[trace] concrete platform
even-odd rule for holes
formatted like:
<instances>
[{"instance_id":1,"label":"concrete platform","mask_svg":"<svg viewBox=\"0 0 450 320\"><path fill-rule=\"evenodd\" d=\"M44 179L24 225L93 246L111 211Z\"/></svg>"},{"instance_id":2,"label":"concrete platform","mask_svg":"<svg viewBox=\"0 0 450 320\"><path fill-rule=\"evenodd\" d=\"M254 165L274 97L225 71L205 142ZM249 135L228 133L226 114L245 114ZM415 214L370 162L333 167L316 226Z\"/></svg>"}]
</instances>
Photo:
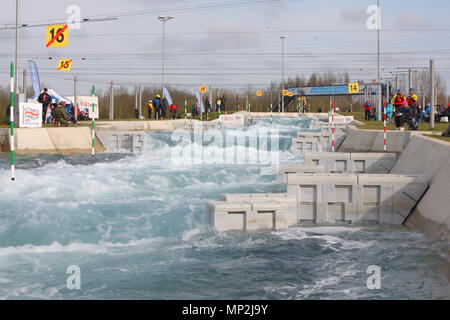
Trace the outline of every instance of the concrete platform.
<instances>
[{"instance_id":1,"label":"concrete platform","mask_svg":"<svg viewBox=\"0 0 450 320\"><path fill-rule=\"evenodd\" d=\"M325 173L324 167L320 166L316 166L296 165L280 165L278 171L277 178L277 182L280 183L286 183L287 185L287 175L290 174L311 174L316 173L321 174Z\"/></svg>"},{"instance_id":2,"label":"concrete platform","mask_svg":"<svg viewBox=\"0 0 450 320\"><path fill-rule=\"evenodd\" d=\"M219 232L232 231L241 231L272 230L282 230L288 228L288 205L284 203L275 201L265 202L254 200L250 200L245 202L237 202L215 201L208 203L206 212L208 223Z\"/></svg>"},{"instance_id":3,"label":"concrete platform","mask_svg":"<svg viewBox=\"0 0 450 320\"><path fill-rule=\"evenodd\" d=\"M142 153L145 147L146 135L144 132L132 131L125 132L123 131L98 131L97 136L100 141L105 148L105 152L110 153Z\"/></svg>"},{"instance_id":4,"label":"concrete platform","mask_svg":"<svg viewBox=\"0 0 450 320\"><path fill-rule=\"evenodd\" d=\"M288 195L298 198L298 222L327 223L377 224L398 225L403 224L428 187L425 176L380 175L330 174L289 174L288 179Z\"/></svg>"},{"instance_id":5,"label":"concrete platform","mask_svg":"<svg viewBox=\"0 0 450 320\"><path fill-rule=\"evenodd\" d=\"M255 201L266 202L280 202L284 203L288 205L288 215L287 220L288 226L292 226L297 224L297 203L296 198L288 196L289 195L285 193L265 194L224 194L220 196L220 200L224 201L237 202L246 202L250 201L257 202Z\"/></svg>"}]
</instances>

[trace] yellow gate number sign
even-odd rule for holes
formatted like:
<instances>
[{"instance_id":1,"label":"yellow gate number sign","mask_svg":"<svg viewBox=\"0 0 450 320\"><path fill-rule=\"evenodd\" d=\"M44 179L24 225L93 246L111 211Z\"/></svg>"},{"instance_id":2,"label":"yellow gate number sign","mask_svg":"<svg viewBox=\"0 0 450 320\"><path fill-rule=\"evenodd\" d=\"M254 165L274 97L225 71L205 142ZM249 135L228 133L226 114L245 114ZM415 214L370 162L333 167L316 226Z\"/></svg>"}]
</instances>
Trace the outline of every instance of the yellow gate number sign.
<instances>
[{"instance_id":1,"label":"yellow gate number sign","mask_svg":"<svg viewBox=\"0 0 450 320\"><path fill-rule=\"evenodd\" d=\"M60 71L70 71L72 67L72 64L73 60L71 59L61 59L60 61L59 59L57 70Z\"/></svg>"},{"instance_id":2,"label":"yellow gate number sign","mask_svg":"<svg viewBox=\"0 0 450 320\"><path fill-rule=\"evenodd\" d=\"M199 88L199 92L202 93L206 93L207 91L207 87L205 86L200 86Z\"/></svg>"},{"instance_id":3,"label":"yellow gate number sign","mask_svg":"<svg viewBox=\"0 0 450 320\"><path fill-rule=\"evenodd\" d=\"M282 93L283 96L289 96L289 91L287 90L283 90Z\"/></svg>"},{"instance_id":4,"label":"yellow gate number sign","mask_svg":"<svg viewBox=\"0 0 450 320\"><path fill-rule=\"evenodd\" d=\"M46 47L64 47L68 46L68 40L69 36L68 25L49 25L51 26L47 26L46 39Z\"/></svg>"},{"instance_id":5,"label":"yellow gate number sign","mask_svg":"<svg viewBox=\"0 0 450 320\"><path fill-rule=\"evenodd\" d=\"M257 91L256 94L256 96L260 97L263 96L263 92L261 91Z\"/></svg>"},{"instance_id":6,"label":"yellow gate number sign","mask_svg":"<svg viewBox=\"0 0 450 320\"><path fill-rule=\"evenodd\" d=\"M349 93L351 94L355 94L359 93L359 84L357 83L350 83L349 86Z\"/></svg>"}]
</instances>

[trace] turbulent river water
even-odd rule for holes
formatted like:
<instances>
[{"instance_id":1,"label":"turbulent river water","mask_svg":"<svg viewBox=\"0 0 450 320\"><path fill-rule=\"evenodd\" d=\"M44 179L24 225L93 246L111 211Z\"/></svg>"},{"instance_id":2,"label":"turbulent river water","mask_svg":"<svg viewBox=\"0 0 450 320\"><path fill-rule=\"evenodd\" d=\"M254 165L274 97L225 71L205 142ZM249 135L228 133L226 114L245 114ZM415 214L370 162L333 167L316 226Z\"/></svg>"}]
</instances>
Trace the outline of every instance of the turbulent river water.
<instances>
[{"instance_id":1,"label":"turbulent river water","mask_svg":"<svg viewBox=\"0 0 450 320\"><path fill-rule=\"evenodd\" d=\"M60 156L50 155L20 156L18 160L17 182L10 182L7 154L0 155L0 299L419 299L450 299L450 288L442 273L448 243L431 240L420 234L401 227L357 227L341 226L319 227L300 227L278 232L234 233L216 233L205 224L205 203L225 193L286 192L286 186L277 184L274 176L261 174L261 166L255 165L173 163L170 159L176 145L171 140L171 133L148 133L145 153L138 155L99 155L94 158L87 155ZM291 141L300 127L307 128L308 120L279 119L273 121L265 120L251 128L227 130L225 135L248 135L265 126L278 129L281 162L303 162L290 152ZM78 266L81 272L79 290L71 290L66 286L68 266ZM368 290L369 266L379 266L381 270L381 290Z\"/></svg>"}]
</instances>

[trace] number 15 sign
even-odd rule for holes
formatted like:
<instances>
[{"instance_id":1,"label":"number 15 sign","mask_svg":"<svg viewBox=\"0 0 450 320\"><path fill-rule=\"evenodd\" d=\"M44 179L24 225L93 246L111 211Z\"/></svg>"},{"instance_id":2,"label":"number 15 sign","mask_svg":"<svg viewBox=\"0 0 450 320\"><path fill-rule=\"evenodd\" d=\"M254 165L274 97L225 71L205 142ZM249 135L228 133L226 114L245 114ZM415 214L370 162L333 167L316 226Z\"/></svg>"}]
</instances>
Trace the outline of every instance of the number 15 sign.
<instances>
[{"instance_id":1,"label":"number 15 sign","mask_svg":"<svg viewBox=\"0 0 450 320\"><path fill-rule=\"evenodd\" d=\"M68 46L68 40L69 36L68 25L49 25L51 26L47 26L46 39L46 47L64 47Z\"/></svg>"}]
</instances>

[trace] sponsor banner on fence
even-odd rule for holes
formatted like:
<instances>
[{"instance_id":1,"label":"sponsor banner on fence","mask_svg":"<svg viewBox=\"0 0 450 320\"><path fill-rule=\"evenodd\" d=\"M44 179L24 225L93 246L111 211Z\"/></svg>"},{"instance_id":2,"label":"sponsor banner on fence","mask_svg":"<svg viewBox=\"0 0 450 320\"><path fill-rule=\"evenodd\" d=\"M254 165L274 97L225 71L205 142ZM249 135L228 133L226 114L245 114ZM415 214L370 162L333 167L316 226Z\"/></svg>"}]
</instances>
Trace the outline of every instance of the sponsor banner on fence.
<instances>
[{"instance_id":1,"label":"sponsor banner on fence","mask_svg":"<svg viewBox=\"0 0 450 320\"><path fill-rule=\"evenodd\" d=\"M99 117L99 100L97 96L94 97L90 96L79 96L78 95L77 100L78 109L82 112L86 114L89 114L89 118L92 119L98 119ZM74 97L72 96L67 98L73 102L75 101ZM92 104L94 100L94 113L92 113Z\"/></svg>"},{"instance_id":2,"label":"sponsor banner on fence","mask_svg":"<svg viewBox=\"0 0 450 320\"><path fill-rule=\"evenodd\" d=\"M241 114L232 114L230 115L221 115L219 119L219 121L222 125L227 126L244 126L245 124L245 119L243 115Z\"/></svg>"},{"instance_id":3,"label":"sponsor banner on fence","mask_svg":"<svg viewBox=\"0 0 450 320\"><path fill-rule=\"evenodd\" d=\"M354 121L354 117L352 116L335 116L334 119L334 123L337 124L350 124ZM329 123L333 122L332 121L332 117L330 115L329 119Z\"/></svg>"},{"instance_id":4,"label":"sponsor banner on fence","mask_svg":"<svg viewBox=\"0 0 450 320\"><path fill-rule=\"evenodd\" d=\"M19 103L19 127L24 128L35 128L42 127L42 114L43 110L42 104L38 103Z\"/></svg>"}]
</instances>

